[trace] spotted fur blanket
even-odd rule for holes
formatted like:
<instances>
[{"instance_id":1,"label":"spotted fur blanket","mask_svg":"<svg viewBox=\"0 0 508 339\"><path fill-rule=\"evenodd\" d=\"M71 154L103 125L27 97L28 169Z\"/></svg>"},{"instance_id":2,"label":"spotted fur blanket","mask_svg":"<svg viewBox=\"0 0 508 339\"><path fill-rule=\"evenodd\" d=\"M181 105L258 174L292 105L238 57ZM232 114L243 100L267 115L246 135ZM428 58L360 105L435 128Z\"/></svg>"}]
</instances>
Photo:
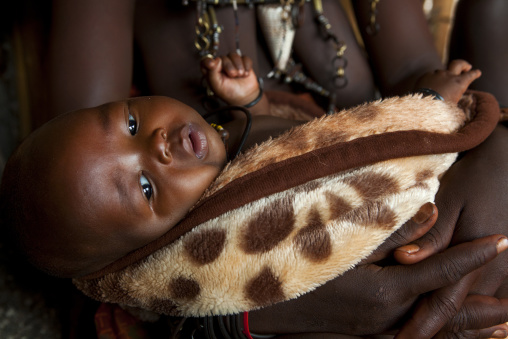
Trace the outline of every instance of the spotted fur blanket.
<instances>
[{"instance_id":1,"label":"spotted fur blanket","mask_svg":"<svg viewBox=\"0 0 508 339\"><path fill-rule=\"evenodd\" d=\"M462 108L444 102L418 96L398 97L366 104L314 120L249 150L228 165L184 220L160 238L96 273L74 280L75 285L85 293L95 299L153 311L162 314L189 316L219 315L251 310L294 298L312 290L348 270L372 252L393 232L416 213L422 204L433 200L439 184L439 178L455 160L457 153L478 145L491 133L499 118L499 106L490 94L475 92L462 100ZM278 103L292 110L303 110L304 104Z\"/></svg>"}]
</instances>

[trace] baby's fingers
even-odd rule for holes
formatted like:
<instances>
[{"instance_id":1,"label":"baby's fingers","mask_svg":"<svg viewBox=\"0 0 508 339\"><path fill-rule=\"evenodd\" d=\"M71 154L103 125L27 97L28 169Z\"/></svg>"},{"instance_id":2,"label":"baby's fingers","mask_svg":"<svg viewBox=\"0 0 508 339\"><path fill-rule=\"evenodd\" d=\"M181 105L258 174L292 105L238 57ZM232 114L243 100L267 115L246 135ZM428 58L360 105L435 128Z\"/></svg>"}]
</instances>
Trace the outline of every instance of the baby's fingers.
<instances>
[{"instance_id":1,"label":"baby's fingers","mask_svg":"<svg viewBox=\"0 0 508 339\"><path fill-rule=\"evenodd\" d=\"M252 61L249 57L245 56L242 56L242 59L245 70L245 76L247 76L251 70L252 68Z\"/></svg>"},{"instance_id":2,"label":"baby's fingers","mask_svg":"<svg viewBox=\"0 0 508 339\"><path fill-rule=\"evenodd\" d=\"M469 71L460 75L460 76L465 83L469 86L474 80L478 79L481 75L481 71L479 70L472 70L470 71Z\"/></svg>"},{"instance_id":3,"label":"baby's fingers","mask_svg":"<svg viewBox=\"0 0 508 339\"><path fill-rule=\"evenodd\" d=\"M202 59L200 65L202 74L204 75L208 74L208 72L213 70L217 68L220 64L221 63L219 58L214 59L214 58L210 56L211 57L206 57Z\"/></svg>"},{"instance_id":4,"label":"baby's fingers","mask_svg":"<svg viewBox=\"0 0 508 339\"><path fill-rule=\"evenodd\" d=\"M459 75L464 72L471 70L472 66L471 64L464 60L458 59L451 61L448 67L448 69L451 73L455 75Z\"/></svg>"},{"instance_id":5,"label":"baby's fingers","mask_svg":"<svg viewBox=\"0 0 508 339\"><path fill-rule=\"evenodd\" d=\"M243 57L236 53L230 53L226 56L221 57L223 61L223 72L225 72L227 76L233 78L238 77L242 77L248 75L248 72L246 72L246 66L245 68Z\"/></svg>"}]
</instances>

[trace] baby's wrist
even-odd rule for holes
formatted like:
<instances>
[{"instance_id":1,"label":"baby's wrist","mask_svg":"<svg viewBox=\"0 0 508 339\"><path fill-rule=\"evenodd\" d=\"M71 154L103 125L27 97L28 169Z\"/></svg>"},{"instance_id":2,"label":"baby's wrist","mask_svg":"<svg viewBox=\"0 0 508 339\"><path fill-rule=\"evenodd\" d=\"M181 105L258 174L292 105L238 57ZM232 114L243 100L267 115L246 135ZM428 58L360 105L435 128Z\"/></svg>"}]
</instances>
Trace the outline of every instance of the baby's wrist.
<instances>
[{"instance_id":1,"label":"baby's wrist","mask_svg":"<svg viewBox=\"0 0 508 339\"><path fill-rule=\"evenodd\" d=\"M432 99L444 101L446 100L436 91L430 88L427 88L423 87L418 89L414 92L417 93L422 94L424 98L425 97L430 96L434 98Z\"/></svg>"},{"instance_id":2,"label":"baby's wrist","mask_svg":"<svg viewBox=\"0 0 508 339\"><path fill-rule=\"evenodd\" d=\"M263 80L260 78L257 79L258 84L257 88L253 92L248 95L235 96L235 98L223 98L226 103L230 105L237 106L242 106L246 108L250 108L254 106L262 99L263 95Z\"/></svg>"},{"instance_id":3,"label":"baby's wrist","mask_svg":"<svg viewBox=\"0 0 508 339\"><path fill-rule=\"evenodd\" d=\"M248 103L243 105L243 107L248 108L250 108L257 104L262 99L263 95L263 82L262 78L257 78L258 82L258 96Z\"/></svg>"}]
</instances>

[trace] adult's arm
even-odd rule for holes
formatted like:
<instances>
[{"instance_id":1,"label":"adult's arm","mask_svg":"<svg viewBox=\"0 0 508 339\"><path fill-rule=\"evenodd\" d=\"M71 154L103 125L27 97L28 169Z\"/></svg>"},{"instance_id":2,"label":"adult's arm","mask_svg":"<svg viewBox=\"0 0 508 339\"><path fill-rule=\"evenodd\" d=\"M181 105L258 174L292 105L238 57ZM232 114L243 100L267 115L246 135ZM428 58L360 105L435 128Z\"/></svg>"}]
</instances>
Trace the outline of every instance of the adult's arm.
<instances>
[{"instance_id":1,"label":"adult's arm","mask_svg":"<svg viewBox=\"0 0 508 339\"><path fill-rule=\"evenodd\" d=\"M508 234L508 211L506 207L508 203L508 156L506 149L508 142L508 129L500 125L486 141L476 148L466 153L462 159L452 166L442 179L441 187L436 197L436 203L441 214L434 227L421 238L403 249L410 249L411 254L404 251L396 251L396 256L400 262L411 264L442 250L448 246L492 234ZM454 288L454 302L459 303L465 299L465 309L479 301L490 306L481 312L485 313L496 308L507 308L506 300L493 299L489 296L508 297L506 290L496 293L507 277L508 271L508 257L504 253L483 268L475 272L465 281ZM442 291L438 291L422 301L410 320L402 330L402 333L412 333L414 338L426 337L419 329L426 327L421 325L441 321L429 317L426 308L437 299L442 299ZM443 311L451 316L459 309L451 307ZM499 323L505 321L499 318Z\"/></svg>"},{"instance_id":2,"label":"adult's arm","mask_svg":"<svg viewBox=\"0 0 508 339\"><path fill-rule=\"evenodd\" d=\"M468 61L476 68L482 70L482 77L473 83L471 88L488 92L495 95L501 106L508 107L508 83L506 73L506 61L508 54L508 45L506 41L506 33L508 29L508 22L506 18L508 11L508 2L504 0L485 0L481 1L471 0L462 0L457 3L454 21L454 26L450 40L450 59L462 58Z\"/></svg>"},{"instance_id":3,"label":"adult's arm","mask_svg":"<svg viewBox=\"0 0 508 339\"><path fill-rule=\"evenodd\" d=\"M413 90L416 80L426 72L444 68L436 49L423 11L421 0L413 0L402 1L394 0L384 0L377 3L375 21L379 26L379 31L375 34L369 34L366 27L370 26L370 21L372 16L371 5L372 1L353 1L357 22L378 84L383 95L403 94Z\"/></svg>"},{"instance_id":4,"label":"adult's arm","mask_svg":"<svg viewBox=\"0 0 508 339\"><path fill-rule=\"evenodd\" d=\"M360 265L315 290L296 299L250 313L249 319L253 333L284 333L288 334L329 332L353 335L368 335L384 333L398 327L420 295L441 287L460 283L461 279L494 258L497 252L497 242L506 237L499 235L494 235L455 246L414 265L398 265L382 267L375 264ZM484 323L493 322L493 326L501 319L508 320L505 310L497 310L497 314ZM431 315L441 312L442 305L438 301L426 312ZM469 324L477 325L467 318L466 321L457 325L454 330L469 329ZM442 325L434 329L431 324L426 324L424 331L438 332ZM400 338L414 338L411 334ZM480 318L485 316L479 314Z\"/></svg>"},{"instance_id":5,"label":"adult's arm","mask_svg":"<svg viewBox=\"0 0 508 339\"><path fill-rule=\"evenodd\" d=\"M132 75L133 41L133 20L135 0L79 0L75 1L59 0L53 0L52 13L52 22L47 63L48 67L48 94L51 112L55 116L70 110L86 107L96 106L103 103L126 98L129 93Z\"/></svg>"},{"instance_id":6,"label":"adult's arm","mask_svg":"<svg viewBox=\"0 0 508 339\"><path fill-rule=\"evenodd\" d=\"M375 260L381 258L398 244L413 243L404 249L410 252L396 251L396 256L401 262L414 263L427 257L436 261L425 268L414 265L378 267L373 264L362 265L306 295L287 304L288 308L283 307L284 303L252 314L254 325L258 322L286 331L314 332L318 330L352 334L380 333L403 324L399 337L418 338L427 338L437 333L443 337L463 334L485 337L491 336L496 329L507 330L501 326L494 326L505 322L508 307L506 299L497 299L489 296L506 297L506 289L499 288L506 276L507 268L506 251L482 268L462 277L455 282L439 289L421 301L416 311L406 324L399 323L417 300L416 294L424 293L428 282L441 274L448 274L442 263L450 263L447 250L437 259L433 254L445 250L448 246L466 242L491 234L508 234L507 188L508 154L504 151L508 142L508 129L499 125L490 137L481 145L465 154L444 176L436 200L439 210L439 218L434 213L432 223L437 220L436 225L429 230L427 221L420 227L414 227L395 233L384 245L384 253L376 254ZM475 260L467 251L459 252L456 258L462 257L455 265L459 267L469 260ZM410 238L419 237L417 233L426 235L413 242ZM407 268L415 269L410 273Z\"/></svg>"}]
</instances>

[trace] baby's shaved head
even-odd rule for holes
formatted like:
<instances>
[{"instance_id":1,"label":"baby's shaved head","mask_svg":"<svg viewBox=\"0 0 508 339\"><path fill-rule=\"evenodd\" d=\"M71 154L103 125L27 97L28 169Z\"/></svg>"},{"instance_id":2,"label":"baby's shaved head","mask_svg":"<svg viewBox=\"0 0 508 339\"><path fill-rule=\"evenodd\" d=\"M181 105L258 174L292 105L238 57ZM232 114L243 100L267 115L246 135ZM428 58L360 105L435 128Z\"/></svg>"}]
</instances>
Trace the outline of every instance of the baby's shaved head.
<instances>
[{"instance_id":1,"label":"baby's shaved head","mask_svg":"<svg viewBox=\"0 0 508 339\"><path fill-rule=\"evenodd\" d=\"M6 164L0 188L1 216L2 227L6 227L11 239L33 265L49 274L61 277L74 277L82 275L101 267L107 263L95 257L92 248L87 249L87 243L97 241L95 236L86 232L79 232L81 222L78 216L71 221L68 217L74 207L72 203L72 195L69 189L70 182L60 175L58 169L64 160L60 155L64 146L61 139L50 136L54 130L50 126L30 135L14 153Z\"/></svg>"},{"instance_id":2,"label":"baby's shaved head","mask_svg":"<svg viewBox=\"0 0 508 339\"><path fill-rule=\"evenodd\" d=\"M1 220L18 248L35 267L49 274L60 277L78 277L97 270L143 244L120 236L117 228L112 230L104 219L99 217L101 199L94 196L92 188L95 184L84 166L92 161L103 162L101 158L86 157L87 150L86 135L79 137L87 123L86 115L66 114L51 121L30 135L18 148L7 162L0 187L0 198L2 203Z\"/></svg>"},{"instance_id":3,"label":"baby's shaved head","mask_svg":"<svg viewBox=\"0 0 508 339\"><path fill-rule=\"evenodd\" d=\"M46 124L30 135L7 162L0 187L1 211L0 221L12 234L19 247L36 267L50 274L62 277L79 277L95 271L160 237L184 217L223 168L226 159L224 146L218 133L204 121L200 115L189 107L173 99L162 97L147 97L118 102L64 114Z\"/></svg>"}]
</instances>

